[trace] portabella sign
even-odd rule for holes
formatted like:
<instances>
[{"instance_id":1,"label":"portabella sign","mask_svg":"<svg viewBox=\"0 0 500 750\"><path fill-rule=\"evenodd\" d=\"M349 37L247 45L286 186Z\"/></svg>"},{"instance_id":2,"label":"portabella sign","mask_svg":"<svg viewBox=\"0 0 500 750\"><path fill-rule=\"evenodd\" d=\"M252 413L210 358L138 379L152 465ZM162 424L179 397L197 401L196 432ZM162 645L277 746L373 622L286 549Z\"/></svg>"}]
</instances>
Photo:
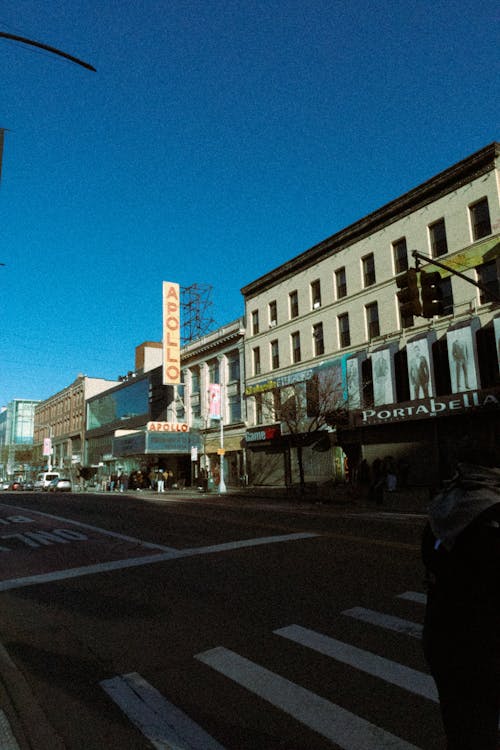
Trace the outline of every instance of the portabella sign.
<instances>
[{"instance_id":1,"label":"portabella sign","mask_svg":"<svg viewBox=\"0 0 500 750\"><path fill-rule=\"evenodd\" d=\"M361 426L375 424L398 422L454 414L471 409L494 409L500 407L500 392L497 388L495 391L470 391L447 397L432 398L416 402L410 402L382 408L365 409L355 413L354 418L355 425Z\"/></svg>"}]
</instances>

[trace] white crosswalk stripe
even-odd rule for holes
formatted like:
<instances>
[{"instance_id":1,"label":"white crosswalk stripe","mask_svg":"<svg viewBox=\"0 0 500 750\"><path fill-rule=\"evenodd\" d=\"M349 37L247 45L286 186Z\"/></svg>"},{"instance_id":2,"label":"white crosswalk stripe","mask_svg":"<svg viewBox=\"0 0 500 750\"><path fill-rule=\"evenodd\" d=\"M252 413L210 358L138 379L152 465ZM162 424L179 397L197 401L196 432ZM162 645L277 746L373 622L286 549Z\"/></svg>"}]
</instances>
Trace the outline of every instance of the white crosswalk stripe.
<instances>
[{"instance_id":1,"label":"white crosswalk stripe","mask_svg":"<svg viewBox=\"0 0 500 750\"><path fill-rule=\"evenodd\" d=\"M157 750L224 750L223 746L218 743L182 711L164 698L161 694L137 673L132 673L102 681L101 685L106 692Z\"/></svg>"},{"instance_id":2,"label":"white crosswalk stripe","mask_svg":"<svg viewBox=\"0 0 500 750\"><path fill-rule=\"evenodd\" d=\"M196 658L285 712L345 750L419 750L415 746L378 727L335 704L241 656L234 652L222 647L217 648L198 654Z\"/></svg>"},{"instance_id":3,"label":"white crosswalk stripe","mask_svg":"<svg viewBox=\"0 0 500 750\"><path fill-rule=\"evenodd\" d=\"M413 693L437 702L438 698L433 679L428 675L377 655L321 634L296 625L292 625L275 631L275 633L318 652Z\"/></svg>"},{"instance_id":4,"label":"white crosswalk stripe","mask_svg":"<svg viewBox=\"0 0 500 750\"><path fill-rule=\"evenodd\" d=\"M355 607L344 611L343 610L342 614L358 620L372 624L386 629L405 634L418 639L422 638L422 625L402 618L361 607Z\"/></svg>"},{"instance_id":5,"label":"white crosswalk stripe","mask_svg":"<svg viewBox=\"0 0 500 750\"><path fill-rule=\"evenodd\" d=\"M193 656L197 661L211 668L288 715L343 750L420 750L416 746L364 718L245 657L222 646L218 646ZM157 750L225 750L220 744L178 708L167 700L139 674L132 673L101 681L101 686ZM429 675L399 663L302 626L294 624L272 631L278 636L401 689L435 703L438 699L434 682ZM406 636L421 638L422 628L420 624L389 614L362 607L351 607L340 614ZM396 598L420 604L425 603L425 595L408 590ZM337 689L341 703L342 686L338 684Z\"/></svg>"},{"instance_id":6,"label":"white crosswalk stripe","mask_svg":"<svg viewBox=\"0 0 500 750\"><path fill-rule=\"evenodd\" d=\"M427 597L424 593L408 591L398 595L398 598L405 600L411 601L420 604L426 604Z\"/></svg>"}]
</instances>

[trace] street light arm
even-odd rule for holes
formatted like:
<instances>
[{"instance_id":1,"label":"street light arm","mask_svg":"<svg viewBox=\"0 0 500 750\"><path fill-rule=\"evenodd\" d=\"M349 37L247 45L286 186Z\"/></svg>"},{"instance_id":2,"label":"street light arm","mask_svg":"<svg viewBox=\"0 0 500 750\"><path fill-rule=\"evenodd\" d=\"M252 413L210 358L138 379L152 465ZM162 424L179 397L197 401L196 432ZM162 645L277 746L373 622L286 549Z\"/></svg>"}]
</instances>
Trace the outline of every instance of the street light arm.
<instances>
[{"instance_id":1,"label":"street light arm","mask_svg":"<svg viewBox=\"0 0 500 750\"><path fill-rule=\"evenodd\" d=\"M79 59L52 46L23 37L0 31L0 38L4 38L19 42L40 48L60 56L73 62L91 71L96 72L96 69L91 65Z\"/></svg>"}]
</instances>

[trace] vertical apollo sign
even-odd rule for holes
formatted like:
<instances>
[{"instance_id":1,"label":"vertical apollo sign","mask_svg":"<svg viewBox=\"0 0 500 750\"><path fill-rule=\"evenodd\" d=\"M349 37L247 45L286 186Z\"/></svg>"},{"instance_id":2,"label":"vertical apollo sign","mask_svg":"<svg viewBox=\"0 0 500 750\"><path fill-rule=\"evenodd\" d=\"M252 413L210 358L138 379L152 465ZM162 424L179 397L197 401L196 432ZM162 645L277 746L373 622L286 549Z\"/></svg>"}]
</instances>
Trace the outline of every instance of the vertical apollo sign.
<instances>
[{"instance_id":1,"label":"vertical apollo sign","mask_svg":"<svg viewBox=\"0 0 500 750\"><path fill-rule=\"evenodd\" d=\"M180 376L181 372L180 361L180 291L179 284L163 281L163 385L170 385L179 384L181 380Z\"/></svg>"}]
</instances>

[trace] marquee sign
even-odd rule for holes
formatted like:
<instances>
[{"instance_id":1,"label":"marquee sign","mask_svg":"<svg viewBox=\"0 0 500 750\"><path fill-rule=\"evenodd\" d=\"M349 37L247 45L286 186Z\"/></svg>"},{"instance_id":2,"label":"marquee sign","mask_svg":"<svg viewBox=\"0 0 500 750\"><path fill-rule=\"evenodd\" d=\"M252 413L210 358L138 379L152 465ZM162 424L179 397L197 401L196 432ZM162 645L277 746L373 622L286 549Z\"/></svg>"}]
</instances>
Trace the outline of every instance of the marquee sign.
<instances>
[{"instance_id":1,"label":"marquee sign","mask_svg":"<svg viewBox=\"0 0 500 750\"><path fill-rule=\"evenodd\" d=\"M146 430L150 432L170 432L175 433L184 432L189 432L189 425L186 423L175 423L163 421L149 421L146 426Z\"/></svg>"},{"instance_id":2,"label":"marquee sign","mask_svg":"<svg viewBox=\"0 0 500 750\"><path fill-rule=\"evenodd\" d=\"M163 384L168 385L179 384L181 380L180 349L180 289L179 284L163 281Z\"/></svg>"}]
</instances>

